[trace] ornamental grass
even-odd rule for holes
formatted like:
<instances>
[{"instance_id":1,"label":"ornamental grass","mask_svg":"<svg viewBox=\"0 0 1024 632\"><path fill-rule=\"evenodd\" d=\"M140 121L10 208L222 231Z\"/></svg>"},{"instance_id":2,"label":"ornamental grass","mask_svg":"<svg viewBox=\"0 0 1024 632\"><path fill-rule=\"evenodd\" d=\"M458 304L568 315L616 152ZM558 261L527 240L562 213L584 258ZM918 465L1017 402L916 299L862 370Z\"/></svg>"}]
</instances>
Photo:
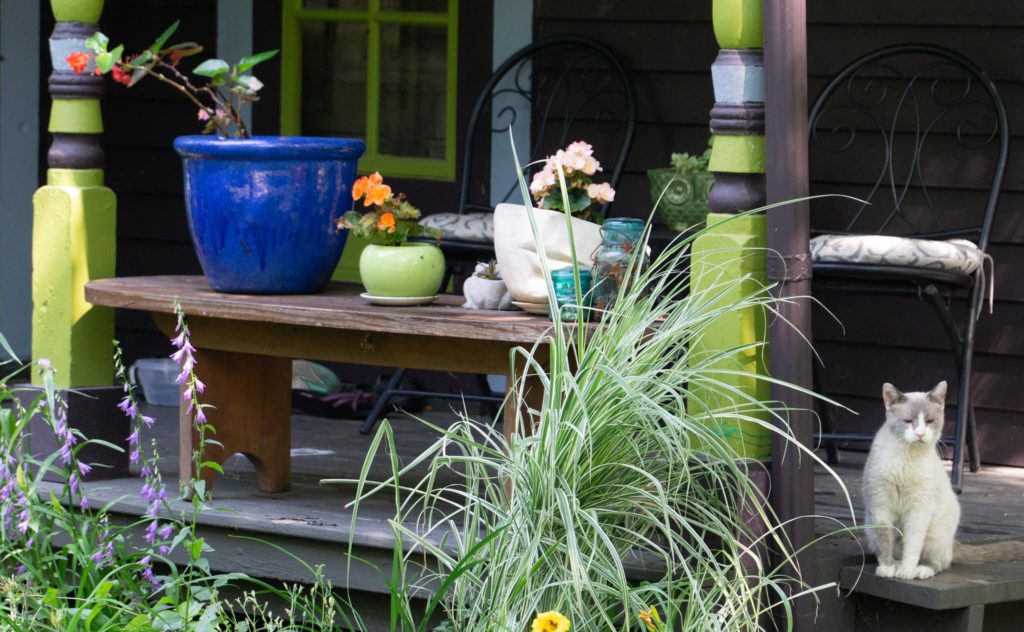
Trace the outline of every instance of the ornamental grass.
<instances>
[{"instance_id":1,"label":"ornamental grass","mask_svg":"<svg viewBox=\"0 0 1024 632\"><path fill-rule=\"evenodd\" d=\"M723 429L743 423L769 437L776 434L792 442L793 458L806 458L828 468L793 438L786 421L789 411L779 402L762 401L732 385L737 357L763 351L757 344L721 351L710 357L695 357L693 343L719 319L737 310L759 310L767 320L775 316L776 299L756 280L719 274L705 289L693 292L678 279L687 266L692 237L675 240L645 271L633 265L611 311L592 313L596 328L562 322L556 310L550 334L530 349L514 349L509 360L516 379L504 406L516 412L511 442L491 420L479 421L464 415L450 428L435 427L441 437L412 461L400 465L391 425L381 423L358 481L324 481L354 484L353 526L366 499L385 494L393 498L395 513L389 523L396 540L393 568L385 578L392 590L392 630L438 629L480 632L514 632L570 626L573 632L616 630L757 630L775 608L788 613L792 596L818 590L765 559L768 548L788 563L795 554L752 475L762 464L741 460ZM370 481L370 463L380 455L391 460L392 473L386 481ZM541 407L526 410L528 383L544 386ZM426 464L428 473L409 482L413 470ZM525 182L519 178L525 202L529 200Z\"/></svg>"}]
</instances>

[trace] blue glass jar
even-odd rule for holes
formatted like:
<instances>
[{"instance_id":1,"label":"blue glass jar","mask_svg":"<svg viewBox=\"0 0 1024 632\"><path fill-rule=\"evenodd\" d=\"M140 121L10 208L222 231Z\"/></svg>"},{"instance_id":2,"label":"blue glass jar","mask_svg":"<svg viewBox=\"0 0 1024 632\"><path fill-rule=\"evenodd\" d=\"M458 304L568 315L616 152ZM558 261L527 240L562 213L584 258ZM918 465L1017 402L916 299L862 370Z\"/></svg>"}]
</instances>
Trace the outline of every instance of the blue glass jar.
<instances>
[{"instance_id":1,"label":"blue glass jar","mask_svg":"<svg viewBox=\"0 0 1024 632\"><path fill-rule=\"evenodd\" d=\"M571 266L552 271L551 276L555 294L555 301L563 320L578 320L582 312L583 321L589 318L589 310L585 309L581 310L577 301L576 284L573 268ZM592 282L592 273L585 269L579 269L580 290L584 306L589 307L590 303Z\"/></svg>"},{"instance_id":2,"label":"blue glass jar","mask_svg":"<svg viewBox=\"0 0 1024 632\"><path fill-rule=\"evenodd\" d=\"M602 243L592 255L593 266L592 270L594 283L592 305L596 310L606 310L614 304L624 283L628 282L629 275L636 272L635 267L631 272L631 263L638 254L641 258L638 263L642 270L649 264L649 258L640 241L644 232L645 224L643 220L631 218L608 218L601 227Z\"/></svg>"}]
</instances>

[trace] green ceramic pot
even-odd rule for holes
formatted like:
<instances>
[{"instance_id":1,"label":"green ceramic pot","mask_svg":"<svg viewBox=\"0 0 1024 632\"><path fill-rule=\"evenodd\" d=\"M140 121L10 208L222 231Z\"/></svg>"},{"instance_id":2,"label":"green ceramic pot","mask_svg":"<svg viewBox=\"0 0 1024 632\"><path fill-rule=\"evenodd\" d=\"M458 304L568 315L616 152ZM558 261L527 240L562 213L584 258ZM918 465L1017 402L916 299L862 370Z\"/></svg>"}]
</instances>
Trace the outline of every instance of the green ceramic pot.
<instances>
[{"instance_id":1,"label":"green ceramic pot","mask_svg":"<svg viewBox=\"0 0 1024 632\"><path fill-rule=\"evenodd\" d=\"M361 281L369 294L384 297L417 297L434 296L438 291L444 275L445 263L442 251L433 244L417 242L408 242L400 246L367 245L360 256L359 267Z\"/></svg>"},{"instance_id":2,"label":"green ceramic pot","mask_svg":"<svg viewBox=\"0 0 1024 632\"><path fill-rule=\"evenodd\" d=\"M709 211L707 199L715 178L709 173L679 174L673 167L648 170L652 204L657 204L656 211L663 224L672 230L681 231L702 226Z\"/></svg>"}]
</instances>

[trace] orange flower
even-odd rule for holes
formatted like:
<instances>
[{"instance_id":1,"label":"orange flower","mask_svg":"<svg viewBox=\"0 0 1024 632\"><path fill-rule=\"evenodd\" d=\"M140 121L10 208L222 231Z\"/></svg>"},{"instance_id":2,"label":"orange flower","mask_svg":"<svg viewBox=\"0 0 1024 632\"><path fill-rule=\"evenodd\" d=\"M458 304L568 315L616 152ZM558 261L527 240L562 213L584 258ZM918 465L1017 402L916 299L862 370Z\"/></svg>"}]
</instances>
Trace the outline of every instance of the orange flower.
<instances>
[{"instance_id":1,"label":"orange flower","mask_svg":"<svg viewBox=\"0 0 1024 632\"><path fill-rule=\"evenodd\" d=\"M387 199L391 197L392 191L390 186L381 184L370 189L367 193L364 202L364 206L379 205L384 203Z\"/></svg>"},{"instance_id":2,"label":"orange flower","mask_svg":"<svg viewBox=\"0 0 1024 632\"><path fill-rule=\"evenodd\" d=\"M396 228L396 219L394 213L389 211L381 214L377 224L377 228L390 234L395 232Z\"/></svg>"},{"instance_id":3,"label":"orange flower","mask_svg":"<svg viewBox=\"0 0 1024 632\"><path fill-rule=\"evenodd\" d=\"M360 178L353 184L352 195L353 200L357 200L363 196L367 191L369 187L369 178L365 176Z\"/></svg>"},{"instance_id":4,"label":"orange flower","mask_svg":"<svg viewBox=\"0 0 1024 632\"><path fill-rule=\"evenodd\" d=\"M369 181L374 187L382 185L383 180L381 174L378 172L374 172L368 176Z\"/></svg>"},{"instance_id":5,"label":"orange flower","mask_svg":"<svg viewBox=\"0 0 1024 632\"><path fill-rule=\"evenodd\" d=\"M76 74L83 72L88 66L90 59L90 55L81 51L70 53L65 59L65 60Z\"/></svg>"}]
</instances>

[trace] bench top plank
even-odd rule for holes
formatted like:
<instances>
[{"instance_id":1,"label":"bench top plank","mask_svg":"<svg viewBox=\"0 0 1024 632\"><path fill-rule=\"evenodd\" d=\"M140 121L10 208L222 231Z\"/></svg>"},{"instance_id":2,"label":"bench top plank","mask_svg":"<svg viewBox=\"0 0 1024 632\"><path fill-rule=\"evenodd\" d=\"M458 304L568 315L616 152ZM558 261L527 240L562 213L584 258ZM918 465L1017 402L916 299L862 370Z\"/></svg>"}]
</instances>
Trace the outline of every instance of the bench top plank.
<instances>
[{"instance_id":1,"label":"bench top plank","mask_svg":"<svg viewBox=\"0 0 1024 632\"><path fill-rule=\"evenodd\" d=\"M526 314L520 311L499 311L464 309L462 296L442 295L431 305L408 307L379 306L371 304L359 296L360 287L354 284L332 283L320 294L288 295L227 294L213 291L203 276L144 276L101 279L89 282L85 289L86 300L95 305L172 314L174 299L178 299L187 315L220 319L283 324L297 326L367 332L416 334L446 338L493 341L529 345L551 332L552 321L546 317Z\"/></svg>"}]
</instances>

